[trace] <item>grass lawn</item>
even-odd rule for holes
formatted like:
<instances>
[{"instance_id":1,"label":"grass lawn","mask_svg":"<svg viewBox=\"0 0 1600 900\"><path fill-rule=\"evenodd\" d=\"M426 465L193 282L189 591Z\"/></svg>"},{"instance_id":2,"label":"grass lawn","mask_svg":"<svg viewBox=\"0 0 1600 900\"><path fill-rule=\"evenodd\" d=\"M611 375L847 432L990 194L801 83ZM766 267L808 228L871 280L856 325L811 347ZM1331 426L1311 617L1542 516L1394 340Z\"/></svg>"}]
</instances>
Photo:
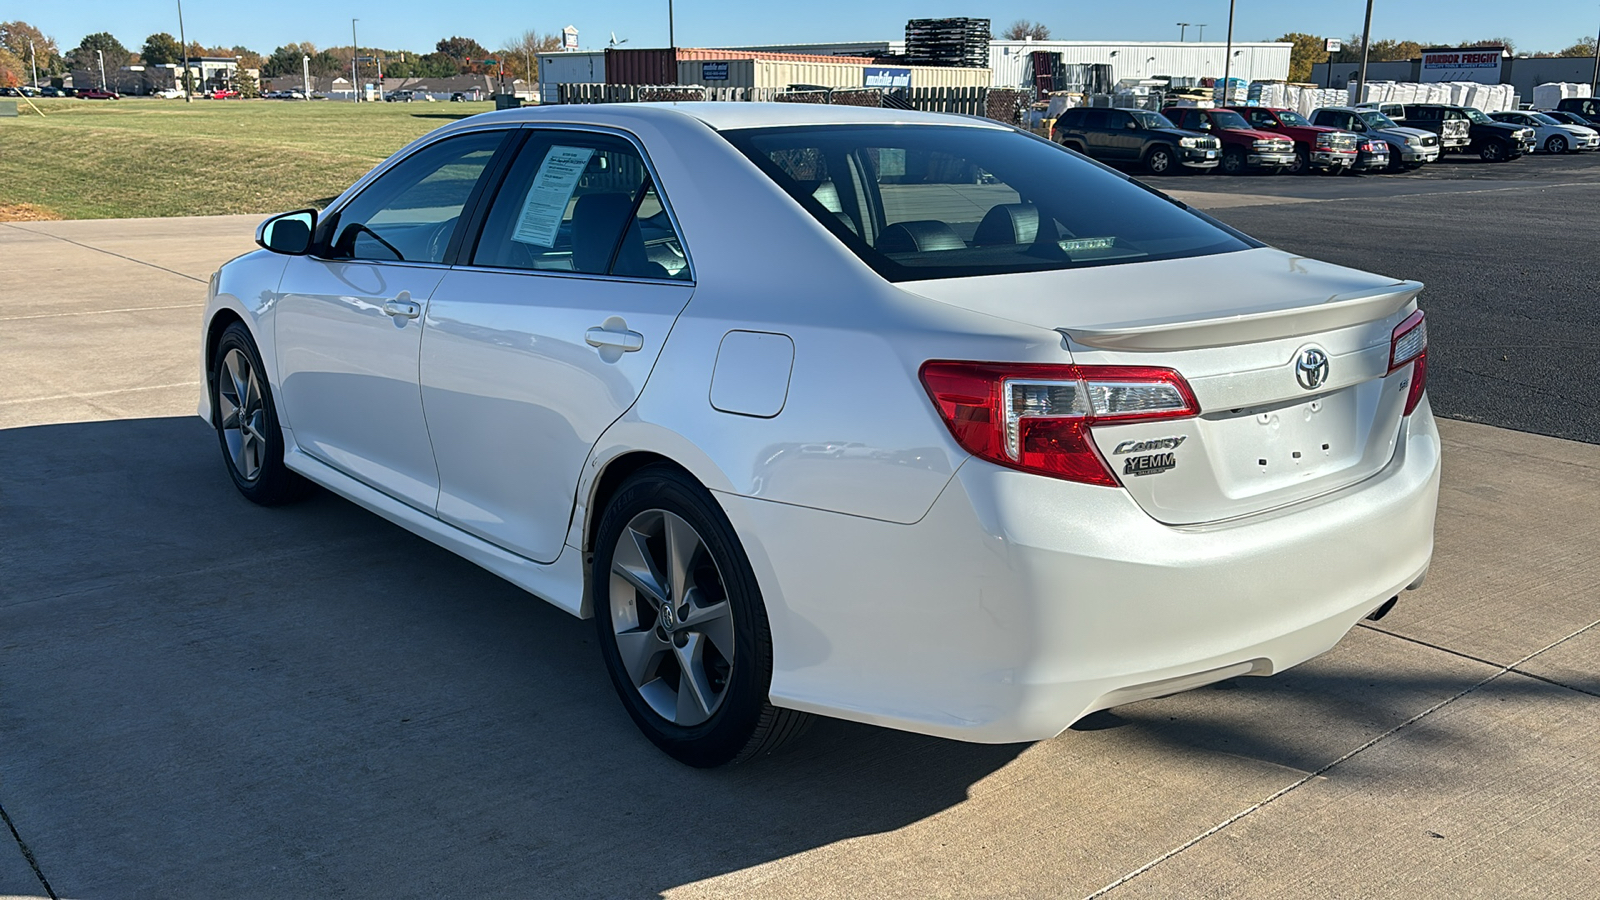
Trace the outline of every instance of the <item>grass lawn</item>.
<instances>
[{"instance_id":1,"label":"grass lawn","mask_svg":"<svg viewBox=\"0 0 1600 900\"><path fill-rule=\"evenodd\" d=\"M493 108L491 103L355 103L331 101L194 101L129 98L117 101L34 99L44 118L19 101L19 118L0 120L0 218L112 218L273 212L325 204L366 171L416 137L461 117Z\"/></svg>"}]
</instances>

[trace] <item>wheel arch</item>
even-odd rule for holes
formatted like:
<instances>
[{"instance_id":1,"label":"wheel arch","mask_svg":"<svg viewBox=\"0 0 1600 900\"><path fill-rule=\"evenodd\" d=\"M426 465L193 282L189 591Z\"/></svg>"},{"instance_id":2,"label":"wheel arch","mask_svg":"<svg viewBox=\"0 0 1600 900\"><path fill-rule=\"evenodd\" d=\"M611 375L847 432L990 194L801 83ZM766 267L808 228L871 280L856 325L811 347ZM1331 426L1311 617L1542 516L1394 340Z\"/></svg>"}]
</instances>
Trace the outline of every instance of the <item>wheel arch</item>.
<instances>
[{"instance_id":1,"label":"wheel arch","mask_svg":"<svg viewBox=\"0 0 1600 900\"><path fill-rule=\"evenodd\" d=\"M232 308L224 306L217 309L206 325L203 353L202 385L203 391L202 402L206 420L215 424L215 411L212 404L212 380L214 376L216 361L216 353L223 333L234 323L243 324L248 331L249 327L242 315Z\"/></svg>"}]
</instances>

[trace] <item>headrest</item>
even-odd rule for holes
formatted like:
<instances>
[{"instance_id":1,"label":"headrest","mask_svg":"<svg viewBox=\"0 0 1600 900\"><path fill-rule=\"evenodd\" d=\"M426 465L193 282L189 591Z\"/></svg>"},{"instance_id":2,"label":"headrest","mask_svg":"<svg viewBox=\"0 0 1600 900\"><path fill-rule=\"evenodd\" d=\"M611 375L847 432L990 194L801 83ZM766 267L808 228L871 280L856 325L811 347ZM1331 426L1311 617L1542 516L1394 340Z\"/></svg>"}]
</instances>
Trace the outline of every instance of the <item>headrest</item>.
<instances>
[{"instance_id":1,"label":"headrest","mask_svg":"<svg viewBox=\"0 0 1600 900\"><path fill-rule=\"evenodd\" d=\"M876 250L885 253L927 252L956 249L965 249L966 245L947 223L935 220L919 220L896 223L887 227L876 241Z\"/></svg>"}]
</instances>

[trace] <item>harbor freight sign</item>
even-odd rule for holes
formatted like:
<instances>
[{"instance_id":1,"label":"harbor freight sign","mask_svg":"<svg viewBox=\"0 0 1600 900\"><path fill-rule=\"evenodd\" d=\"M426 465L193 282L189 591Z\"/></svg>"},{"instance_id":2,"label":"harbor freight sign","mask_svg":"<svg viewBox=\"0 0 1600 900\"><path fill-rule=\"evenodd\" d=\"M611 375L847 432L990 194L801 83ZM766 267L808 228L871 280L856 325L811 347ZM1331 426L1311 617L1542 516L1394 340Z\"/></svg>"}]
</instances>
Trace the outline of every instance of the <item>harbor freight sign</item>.
<instances>
[{"instance_id":1,"label":"harbor freight sign","mask_svg":"<svg viewBox=\"0 0 1600 900\"><path fill-rule=\"evenodd\" d=\"M910 88L912 71L908 68L884 67L864 67L864 87L899 88Z\"/></svg>"},{"instance_id":2,"label":"harbor freight sign","mask_svg":"<svg viewBox=\"0 0 1600 900\"><path fill-rule=\"evenodd\" d=\"M1425 82L1469 81L1485 84L1500 84L1504 48L1497 46L1486 47L1429 49L1423 51L1420 81Z\"/></svg>"}]
</instances>

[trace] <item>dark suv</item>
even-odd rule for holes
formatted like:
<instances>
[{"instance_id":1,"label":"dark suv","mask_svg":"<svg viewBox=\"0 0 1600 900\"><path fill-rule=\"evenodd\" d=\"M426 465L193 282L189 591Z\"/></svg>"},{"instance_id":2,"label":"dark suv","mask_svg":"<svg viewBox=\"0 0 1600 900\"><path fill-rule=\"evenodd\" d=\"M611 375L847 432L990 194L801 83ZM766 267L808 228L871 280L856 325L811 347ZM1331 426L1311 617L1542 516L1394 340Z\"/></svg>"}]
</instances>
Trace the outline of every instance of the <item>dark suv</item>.
<instances>
[{"instance_id":1,"label":"dark suv","mask_svg":"<svg viewBox=\"0 0 1600 900\"><path fill-rule=\"evenodd\" d=\"M1534 134L1532 129L1519 127L1496 122L1475 108L1441 104L1404 104L1405 122L1407 126L1425 129L1441 135L1442 143L1448 145L1449 141L1443 141L1448 129L1459 129L1459 122L1467 122L1468 153L1476 153L1484 160L1490 162L1502 162L1514 159L1532 150Z\"/></svg>"},{"instance_id":2,"label":"dark suv","mask_svg":"<svg viewBox=\"0 0 1600 900\"><path fill-rule=\"evenodd\" d=\"M1559 101L1556 110L1574 114L1586 120L1588 126L1600 129L1600 99L1592 98L1567 98Z\"/></svg>"},{"instance_id":3,"label":"dark suv","mask_svg":"<svg viewBox=\"0 0 1600 900\"><path fill-rule=\"evenodd\" d=\"M1141 109L1116 109L1079 107L1064 111L1055 123L1052 139L1071 149L1108 164L1140 164L1152 174L1160 175L1183 169L1206 170L1215 168L1220 163L1221 143L1217 138L1177 128L1161 114Z\"/></svg>"}]
</instances>

